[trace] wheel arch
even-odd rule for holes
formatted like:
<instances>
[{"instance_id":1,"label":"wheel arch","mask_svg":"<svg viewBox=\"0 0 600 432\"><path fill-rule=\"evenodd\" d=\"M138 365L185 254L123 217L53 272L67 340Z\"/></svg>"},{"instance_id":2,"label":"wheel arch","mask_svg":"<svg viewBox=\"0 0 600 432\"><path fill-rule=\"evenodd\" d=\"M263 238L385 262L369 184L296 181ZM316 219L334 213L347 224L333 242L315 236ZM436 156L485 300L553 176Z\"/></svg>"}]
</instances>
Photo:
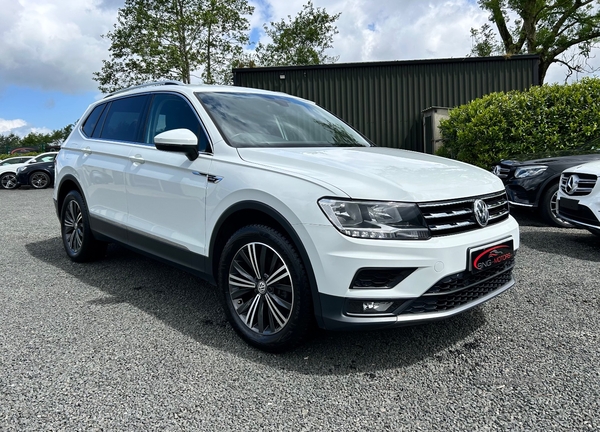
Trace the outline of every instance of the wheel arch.
<instances>
[{"instance_id":1,"label":"wheel arch","mask_svg":"<svg viewBox=\"0 0 600 432\"><path fill-rule=\"evenodd\" d=\"M536 197L537 209L541 209L541 202L542 198L548 189L554 185L559 183L560 181L561 172L560 172L555 175L545 180L544 182L538 190Z\"/></svg>"},{"instance_id":2,"label":"wheel arch","mask_svg":"<svg viewBox=\"0 0 600 432\"><path fill-rule=\"evenodd\" d=\"M265 225L277 230L289 240L296 249L305 268L310 286L314 314L318 324L323 328L320 300L315 276L309 256L299 236L291 224L278 211L263 203L255 201L237 202L228 208L221 216L215 225L209 246L209 270L217 283L218 267L223 249L228 239L239 229L245 226L257 224Z\"/></svg>"},{"instance_id":3,"label":"wheel arch","mask_svg":"<svg viewBox=\"0 0 600 432\"><path fill-rule=\"evenodd\" d=\"M59 185L57 186L58 190L57 197L57 213L60 218L60 212L65 198L68 193L75 190L81 195L84 200L86 200L83 190L77 179L71 174L68 174L61 178Z\"/></svg>"}]
</instances>

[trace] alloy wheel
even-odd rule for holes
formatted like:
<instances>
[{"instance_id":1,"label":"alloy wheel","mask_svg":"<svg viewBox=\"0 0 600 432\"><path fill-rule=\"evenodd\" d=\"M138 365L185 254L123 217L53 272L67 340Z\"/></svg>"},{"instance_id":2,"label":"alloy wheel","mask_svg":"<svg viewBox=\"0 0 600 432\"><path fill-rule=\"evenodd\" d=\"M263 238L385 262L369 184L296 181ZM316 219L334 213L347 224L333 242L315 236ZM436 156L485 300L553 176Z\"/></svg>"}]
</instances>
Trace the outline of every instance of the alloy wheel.
<instances>
[{"instance_id":1,"label":"alloy wheel","mask_svg":"<svg viewBox=\"0 0 600 432\"><path fill-rule=\"evenodd\" d=\"M37 172L39 173L34 173L31 177L30 182L31 186L37 189L42 189L48 186L49 183L49 179L48 175L42 172Z\"/></svg>"},{"instance_id":2,"label":"alloy wheel","mask_svg":"<svg viewBox=\"0 0 600 432\"><path fill-rule=\"evenodd\" d=\"M67 205L63 221L65 239L68 246L73 254L77 254L81 249L83 241L83 231L84 227L83 222L83 217L80 206L75 200L71 200Z\"/></svg>"},{"instance_id":3,"label":"alloy wheel","mask_svg":"<svg viewBox=\"0 0 600 432\"><path fill-rule=\"evenodd\" d=\"M1 184L4 189L15 189L18 184L17 179L15 174L9 173L10 174L5 174L1 179Z\"/></svg>"},{"instance_id":4,"label":"alloy wheel","mask_svg":"<svg viewBox=\"0 0 600 432\"><path fill-rule=\"evenodd\" d=\"M274 334L280 331L289 321L294 303L294 289L289 268L287 264L278 252L271 247L263 243L253 242L245 245L236 253L231 263L228 276L229 294L233 307L241 321L250 329L255 332L264 335Z\"/></svg>"}]
</instances>

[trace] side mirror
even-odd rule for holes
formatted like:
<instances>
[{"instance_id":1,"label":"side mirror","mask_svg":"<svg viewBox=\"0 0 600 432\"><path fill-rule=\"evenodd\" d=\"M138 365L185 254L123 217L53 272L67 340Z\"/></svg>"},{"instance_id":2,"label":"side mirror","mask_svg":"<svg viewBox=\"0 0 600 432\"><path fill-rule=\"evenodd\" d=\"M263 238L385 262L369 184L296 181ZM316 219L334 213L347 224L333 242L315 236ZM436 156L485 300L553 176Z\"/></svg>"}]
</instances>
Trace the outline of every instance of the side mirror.
<instances>
[{"instance_id":1,"label":"side mirror","mask_svg":"<svg viewBox=\"0 0 600 432\"><path fill-rule=\"evenodd\" d=\"M198 158L198 141L196 135L188 129L182 129L175 129L163 132L154 137L154 143L156 148L163 151L184 153L190 161L192 161Z\"/></svg>"}]
</instances>

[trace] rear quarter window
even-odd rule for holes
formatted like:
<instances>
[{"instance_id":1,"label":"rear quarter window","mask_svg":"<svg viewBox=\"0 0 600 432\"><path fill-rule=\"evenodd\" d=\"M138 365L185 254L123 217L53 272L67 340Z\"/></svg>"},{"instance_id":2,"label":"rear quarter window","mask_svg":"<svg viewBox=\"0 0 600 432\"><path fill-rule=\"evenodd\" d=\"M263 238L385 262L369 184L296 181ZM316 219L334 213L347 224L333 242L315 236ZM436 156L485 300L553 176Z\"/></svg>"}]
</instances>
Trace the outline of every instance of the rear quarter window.
<instances>
[{"instance_id":1,"label":"rear quarter window","mask_svg":"<svg viewBox=\"0 0 600 432\"><path fill-rule=\"evenodd\" d=\"M143 95L119 99L112 102L108 108L107 114L99 136L103 139L115 140L129 142L143 142L141 138L143 128L146 116L146 112L149 96ZM94 132L94 136L98 135Z\"/></svg>"},{"instance_id":2,"label":"rear quarter window","mask_svg":"<svg viewBox=\"0 0 600 432\"><path fill-rule=\"evenodd\" d=\"M102 104L95 107L85 121L82 128L83 133L88 137L92 137L95 128L102 113L106 106L106 104Z\"/></svg>"}]
</instances>

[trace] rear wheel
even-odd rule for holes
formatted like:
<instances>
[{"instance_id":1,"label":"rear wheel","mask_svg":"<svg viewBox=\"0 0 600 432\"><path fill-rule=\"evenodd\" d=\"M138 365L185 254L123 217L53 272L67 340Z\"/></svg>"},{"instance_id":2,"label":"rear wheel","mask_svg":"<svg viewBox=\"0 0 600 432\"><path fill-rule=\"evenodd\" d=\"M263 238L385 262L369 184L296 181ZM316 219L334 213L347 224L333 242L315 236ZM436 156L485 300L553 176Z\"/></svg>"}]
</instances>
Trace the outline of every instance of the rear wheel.
<instances>
[{"instance_id":1,"label":"rear wheel","mask_svg":"<svg viewBox=\"0 0 600 432\"><path fill-rule=\"evenodd\" d=\"M233 235L226 244L221 257L218 281L224 308L228 319L235 330L247 343L266 351L279 352L293 348L302 342L307 335L312 321L311 295L305 269L294 247L281 233L269 227L257 225L243 227Z\"/></svg>"},{"instance_id":2,"label":"rear wheel","mask_svg":"<svg viewBox=\"0 0 600 432\"><path fill-rule=\"evenodd\" d=\"M87 262L105 255L107 244L99 241L94 237L91 231L89 221L89 215L86 203L77 191L70 191L64 199L61 211L61 229L63 244L66 252L70 259L76 262Z\"/></svg>"},{"instance_id":3,"label":"rear wheel","mask_svg":"<svg viewBox=\"0 0 600 432\"><path fill-rule=\"evenodd\" d=\"M559 217L558 212L558 184L553 184L544 193L540 202L540 212L542 217L547 224L554 227L573 228L573 225Z\"/></svg>"},{"instance_id":4,"label":"rear wheel","mask_svg":"<svg viewBox=\"0 0 600 432\"><path fill-rule=\"evenodd\" d=\"M42 189L47 188L50 184L50 177L47 173L40 171L31 174L29 178L29 183L33 188L38 189Z\"/></svg>"},{"instance_id":5,"label":"rear wheel","mask_svg":"<svg viewBox=\"0 0 600 432\"><path fill-rule=\"evenodd\" d=\"M19 187L15 173L4 173L0 178L0 186L5 189L14 189Z\"/></svg>"}]
</instances>

